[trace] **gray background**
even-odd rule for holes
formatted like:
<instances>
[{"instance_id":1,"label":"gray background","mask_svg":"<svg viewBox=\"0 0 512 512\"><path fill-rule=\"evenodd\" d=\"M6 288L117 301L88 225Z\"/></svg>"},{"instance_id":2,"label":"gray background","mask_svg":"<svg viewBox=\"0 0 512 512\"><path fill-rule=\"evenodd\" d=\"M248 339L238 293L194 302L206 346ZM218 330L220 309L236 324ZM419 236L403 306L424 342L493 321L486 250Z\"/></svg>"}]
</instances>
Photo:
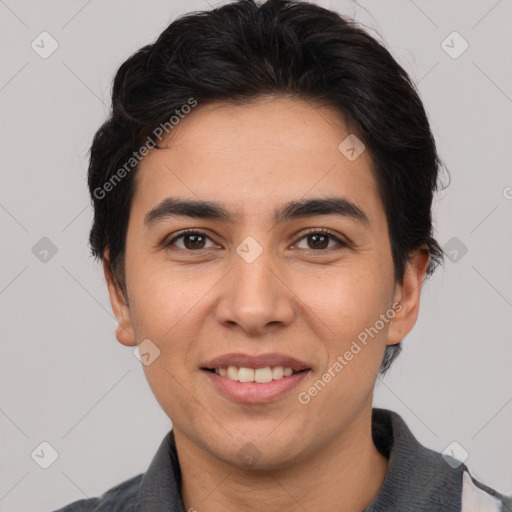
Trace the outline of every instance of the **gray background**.
<instances>
[{"instance_id":1,"label":"gray background","mask_svg":"<svg viewBox=\"0 0 512 512\"><path fill-rule=\"evenodd\" d=\"M110 487L145 470L171 423L152 395L132 348L121 346L114 336L115 324L101 270L88 254L87 239L92 216L86 185L87 153L94 133L107 115L111 80L116 69L131 53L152 40L180 13L208 8L207 1L43 1L0 0L0 51L1 167L0 214L2 242L0 273L0 309L2 317L0 335L0 511L51 510L75 499L99 495ZM355 17L383 37L386 45L417 83L452 182L436 201L437 240L459 251L456 262L448 261L424 288L420 316L414 330L404 341L404 351L386 378L377 385L375 404L401 413L420 442L440 452L455 440L470 454L466 463L477 478L503 492L512 493L512 375L511 310L512 306L511 167L512 89L511 54L512 4L511 0L462 1L378 0L359 2L328 0L318 3ZM48 59L42 59L30 46L43 30L49 32L60 46ZM58 459L47 469L40 468L30 455L45 440L58 452ZM455 60L440 45L455 30L469 43L469 48ZM58 248L44 260L34 247L45 236ZM461 48L460 41L454 40L452 52Z\"/></svg>"}]
</instances>

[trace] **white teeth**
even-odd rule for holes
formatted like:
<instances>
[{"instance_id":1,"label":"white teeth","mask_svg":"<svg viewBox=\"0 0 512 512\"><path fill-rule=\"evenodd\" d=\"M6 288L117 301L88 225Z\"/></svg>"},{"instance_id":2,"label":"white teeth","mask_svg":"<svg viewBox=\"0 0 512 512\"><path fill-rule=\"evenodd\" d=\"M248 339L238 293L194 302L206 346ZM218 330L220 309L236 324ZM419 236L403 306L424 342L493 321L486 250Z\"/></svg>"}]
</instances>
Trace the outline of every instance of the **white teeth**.
<instances>
[{"instance_id":1,"label":"white teeth","mask_svg":"<svg viewBox=\"0 0 512 512\"><path fill-rule=\"evenodd\" d=\"M293 373L293 368L278 366L272 368L269 366L261 368L255 369L243 367L229 366L214 369L217 375L224 376L234 381L244 382L250 382L265 383L281 379L281 378L291 376Z\"/></svg>"},{"instance_id":2,"label":"white teeth","mask_svg":"<svg viewBox=\"0 0 512 512\"><path fill-rule=\"evenodd\" d=\"M274 367L272 370L272 378L275 380L277 380L283 377L284 372L283 367Z\"/></svg>"},{"instance_id":3,"label":"white teeth","mask_svg":"<svg viewBox=\"0 0 512 512\"><path fill-rule=\"evenodd\" d=\"M271 382L273 379L272 375L272 371L270 367L266 367L264 368L259 368L255 370L254 380L258 383L262 383Z\"/></svg>"},{"instance_id":4,"label":"white teeth","mask_svg":"<svg viewBox=\"0 0 512 512\"><path fill-rule=\"evenodd\" d=\"M239 370L238 375L238 380L241 382L254 382L255 371L254 369L241 367Z\"/></svg>"},{"instance_id":5,"label":"white teeth","mask_svg":"<svg viewBox=\"0 0 512 512\"><path fill-rule=\"evenodd\" d=\"M226 375L229 379L237 381L238 379L239 370L237 367L233 366L229 366L227 369L227 371Z\"/></svg>"}]
</instances>

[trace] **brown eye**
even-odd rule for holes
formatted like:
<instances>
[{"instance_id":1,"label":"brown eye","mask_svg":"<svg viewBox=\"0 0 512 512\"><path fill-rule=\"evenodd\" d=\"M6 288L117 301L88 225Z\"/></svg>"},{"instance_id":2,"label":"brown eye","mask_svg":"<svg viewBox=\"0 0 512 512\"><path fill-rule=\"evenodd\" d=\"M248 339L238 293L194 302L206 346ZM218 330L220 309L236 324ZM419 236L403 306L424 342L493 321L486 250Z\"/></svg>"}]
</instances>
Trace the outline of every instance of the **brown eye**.
<instances>
[{"instance_id":1,"label":"brown eye","mask_svg":"<svg viewBox=\"0 0 512 512\"><path fill-rule=\"evenodd\" d=\"M170 241L165 243L165 246L168 247L174 245L181 249L191 251L204 249L209 247L205 247L206 242L211 239L204 233L199 231L188 231L182 233L174 238ZM182 245L175 243L180 240L182 240Z\"/></svg>"},{"instance_id":2,"label":"brown eye","mask_svg":"<svg viewBox=\"0 0 512 512\"><path fill-rule=\"evenodd\" d=\"M342 247L340 248L348 247L348 244L340 239L332 233L328 231L318 231L311 231L305 234L299 241L299 243L303 240L307 240L306 247L300 247L298 248L314 251L319 251L329 249L334 249L337 245ZM334 242L334 247L333 245L329 246L329 242Z\"/></svg>"},{"instance_id":3,"label":"brown eye","mask_svg":"<svg viewBox=\"0 0 512 512\"><path fill-rule=\"evenodd\" d=\"M324 249L328 247L330 235L320 234L314 234L312 235L308 235L306 238L313 243L309 244L310 248L315 249Z\"/></svg>"},{"instance_id":4,"label":"brown eye","mask_svg":"<svg viewBox=\"0 0 512 512\"><path fill-rule=\"evenodd\" d=\"M205 239L206 238L202 235L198 234L188 234L183 236L184 244L187 249L200 249L204 247Z\"/></svg>"}]
</instances>

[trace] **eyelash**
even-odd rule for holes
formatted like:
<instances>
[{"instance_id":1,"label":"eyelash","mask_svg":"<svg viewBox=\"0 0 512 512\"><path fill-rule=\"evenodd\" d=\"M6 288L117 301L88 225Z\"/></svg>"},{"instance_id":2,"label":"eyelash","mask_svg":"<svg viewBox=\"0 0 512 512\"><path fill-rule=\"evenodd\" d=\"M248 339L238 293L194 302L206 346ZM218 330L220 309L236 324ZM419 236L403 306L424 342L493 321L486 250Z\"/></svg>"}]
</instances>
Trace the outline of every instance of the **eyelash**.
<instances>
[{"instance_id":1,"label":"eyelash","mask_svg":"<svg viewBox=\"0 0 512 512\"><path fill-rule=\"evenodd\" d=\"M322 249L309 249L310 252L328 252L333 250L335 251L350 247L348 243L342 240L333 232L327 229L310 228L310 229L303 233L301 237L294 243L297 243L308 236L314 234L327 235L337 243L340 247L336 248ZM171 240L163 243L164 247L168 248L174 244L178 240L188 235L193 234L202 236L212 240L205 232L193 229L189 229L181 232ZM183 251L190 252L199 252L207 249L202 249L194 250L178 248Z\"/></svg>"}]
</instances>

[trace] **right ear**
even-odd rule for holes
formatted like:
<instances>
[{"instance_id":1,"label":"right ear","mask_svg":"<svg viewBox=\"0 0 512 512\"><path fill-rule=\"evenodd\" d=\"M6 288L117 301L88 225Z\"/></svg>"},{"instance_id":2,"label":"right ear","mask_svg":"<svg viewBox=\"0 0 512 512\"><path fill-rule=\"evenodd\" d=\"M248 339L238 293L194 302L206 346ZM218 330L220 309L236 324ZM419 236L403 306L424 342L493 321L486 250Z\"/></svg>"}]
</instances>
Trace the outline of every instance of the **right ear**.
<instances>
[{"instance_id":1,"label":"right ear","mask_svg":"<svg viewBox=\"0 0 512 512\"><path fill-rule=\"evenodd\" d=\"M112 309L118 323L116 330L116 339L122 344L128 346L134 346L137 344L134 330L131 319L129 307L126 302L124 295L120 287L113 278L109 257L109 250L106 248L102 261L105 278L107 285Z\"/></svg>"}]
</instances>

